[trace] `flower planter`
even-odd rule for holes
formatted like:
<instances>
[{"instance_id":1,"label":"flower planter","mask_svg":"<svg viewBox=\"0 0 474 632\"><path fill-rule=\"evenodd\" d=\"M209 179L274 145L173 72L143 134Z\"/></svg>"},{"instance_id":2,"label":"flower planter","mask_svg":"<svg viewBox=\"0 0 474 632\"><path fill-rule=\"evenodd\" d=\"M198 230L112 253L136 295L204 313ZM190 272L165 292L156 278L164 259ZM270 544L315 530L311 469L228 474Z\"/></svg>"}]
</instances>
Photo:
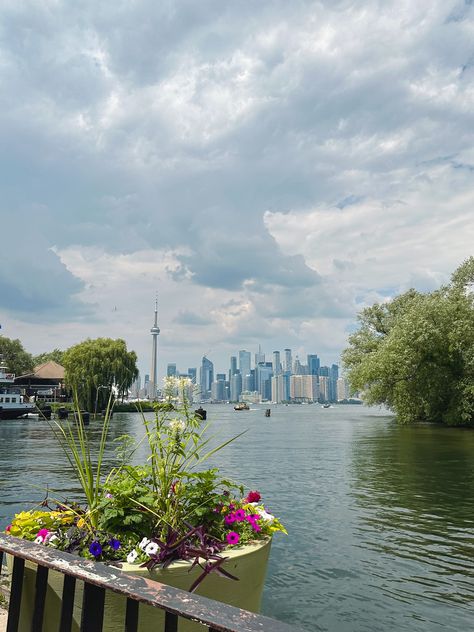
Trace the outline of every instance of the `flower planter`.
<instances>
[{"instance_id":1,"label":"flower planter","mask_svg":"<svg viewBox=\"0 0 474 632\"><path fill-rule=\"evenodd\" d=\"M212 573L206 577L197 589L196 594L220 601L243 609L255 612L259 611L271 543L269 539L250 545L233 548L222 553L227 559L223 566L227 571L239 578L237 582ZM185 590L189 588L202 571L199 567L190 570L191 562L179 561L172 564L166 569L156 569L151 572L136 565L122 564L122 571L132 575L150 577L159 582ZM48 583L43 630L47 632L58 629L61 607L63 576L59 572L49 571ZM123 628L125 617L126 598L107 590L106 596L103 632L114 632ZM25 571L19 632L30 632L33 607L36 570L32 565L26 564ZM158 626L164 619L163 610L140 604L138 632L149 632L155 629L162 629ZM79 632L81 615L83 588L82 582L77 582L76 587L74 617L72 632ZM188 621L180 620L177 632L202 632L204 626Z\"/></svg>"}]
</instances>

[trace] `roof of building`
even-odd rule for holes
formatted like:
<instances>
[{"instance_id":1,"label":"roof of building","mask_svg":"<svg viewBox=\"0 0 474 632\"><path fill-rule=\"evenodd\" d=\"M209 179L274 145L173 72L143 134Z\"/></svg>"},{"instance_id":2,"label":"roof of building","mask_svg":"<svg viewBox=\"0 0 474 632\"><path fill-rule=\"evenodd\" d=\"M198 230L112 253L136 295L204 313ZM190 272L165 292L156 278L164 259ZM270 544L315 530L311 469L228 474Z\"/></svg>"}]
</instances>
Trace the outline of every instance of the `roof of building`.
<instances>
[{"instance_id":1,"label":"roof of building","mask_svg":"<svg viewBox=\"0 0 474 632\"><path fill-rule=\"evenodd\" d=\"M54 361L49 361L35 367L33 372L25 375L19 376L23 378L27 377L45 379L51 379L62 380L64 379L65 371L64 367Z\"/></svg>"}]
</instances>

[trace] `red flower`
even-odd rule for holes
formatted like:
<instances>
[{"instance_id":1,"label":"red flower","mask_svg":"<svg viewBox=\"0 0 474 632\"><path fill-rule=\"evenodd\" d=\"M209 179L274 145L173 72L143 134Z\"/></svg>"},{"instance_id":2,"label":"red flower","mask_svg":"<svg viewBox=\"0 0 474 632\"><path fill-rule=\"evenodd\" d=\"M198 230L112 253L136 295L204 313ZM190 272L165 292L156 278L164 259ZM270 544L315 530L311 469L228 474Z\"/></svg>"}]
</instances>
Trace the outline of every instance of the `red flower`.
<instances>
[{"instance_id":1,"label":"red flower","mask_svg":"<svg viewBox=\"0 0 474 632\"><path fill-rule=\"evenodd\" d=\"M5 530L8 534L11 530L11 525L8 525Z\"/></svg>"},{"instance_id":2,"label":"red flower","mask_svg":"<svg viewBox=\"0 0 474 632\"><path fill-rule=\"evenodd\" d=\"M248 495L245 500L249 503L258 502L261 498L261 496L259 492L257 491L250 491Z\"/></svg>"}]
</instances>

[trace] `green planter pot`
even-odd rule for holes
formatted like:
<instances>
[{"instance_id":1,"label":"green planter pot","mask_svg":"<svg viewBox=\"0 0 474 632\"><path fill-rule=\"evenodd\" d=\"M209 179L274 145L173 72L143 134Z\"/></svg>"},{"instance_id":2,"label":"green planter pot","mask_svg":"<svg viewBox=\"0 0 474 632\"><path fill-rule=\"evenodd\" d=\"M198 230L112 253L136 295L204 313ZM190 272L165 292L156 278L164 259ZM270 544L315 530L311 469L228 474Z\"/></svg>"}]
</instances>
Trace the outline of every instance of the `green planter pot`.
<instances>
[{"instance_id":1,"label":"green planter pot","mask_svg":"<svg viewBox=\"0 0 474 632\"><path fill-rule=\"evenodd\" d=\"M259 612L271 544L271 540L265 540L251 545L235 547L222 553L227 559L222 568L239 578L237 582L212 573L206 577L195 592L200 595L254 612ZM130 575L147 577L157 581L186 591L203 571L198 567L191 570L191 562L180 561L172 564L166 569L156 569L151 572L138 566L124 563L121 570ZM58 629L60 617L63 574L50 570L48 577L48 587L46 599L43 632L49 632ZM27 563L25 568L19 632L30 632L34 598L36 567ZM106 596L103 632L115 632L123 628L125 619L126 597L107 591ZM154 629L160 629L159 624L164 621L163 611L140 603L138 632L149 632ZM72 632L79 632L82 604L83 582L76 582L74 617ZM202 632L205 628L199 624L180 619L178 632Z\"/></svg>"}]
</instances>

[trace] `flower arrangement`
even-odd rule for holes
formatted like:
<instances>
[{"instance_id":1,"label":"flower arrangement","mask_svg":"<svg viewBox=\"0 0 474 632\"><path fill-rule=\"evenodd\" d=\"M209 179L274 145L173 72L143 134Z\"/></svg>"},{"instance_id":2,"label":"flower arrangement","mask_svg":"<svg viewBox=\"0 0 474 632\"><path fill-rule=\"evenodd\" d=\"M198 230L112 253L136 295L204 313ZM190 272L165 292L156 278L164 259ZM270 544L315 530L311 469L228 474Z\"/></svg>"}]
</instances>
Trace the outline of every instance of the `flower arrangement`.
<instances>
[{"instance_id":1,"label":"flower arrangement","mask_svg":"<svg viewBox=\"0 0 474 632\"><path fill-rule=\"evenodd\" d=\"M75 425L64 422L52 422L51 426L82 488L85 499L85 504L63 502L47 497L40 507L17 514L6 530L9 534L92 559L115 563L126 562L152 569L158 566L164 568L178 560L186 560L201 567L202 572L189 590L194 590L211 571L235 579L222 567L227 549L272 537L276 531L287 533L280 521L267 510L258 491L245 492L243 487L221 476L216 468L204 468L205 461L240 435L211 448L215 436L209 435L209 426L190 409L189 380L166 378L167 405L157 405L153 419L146 419L143 413L144 437L149 455L145 464L134 465L132 458L141 442L137 444L128 436L122 437L116 465L105 476L102 466L112 408L110 402L105 417L97 453L94 458L81 417Z\"/></svg>"}]
</instances>

